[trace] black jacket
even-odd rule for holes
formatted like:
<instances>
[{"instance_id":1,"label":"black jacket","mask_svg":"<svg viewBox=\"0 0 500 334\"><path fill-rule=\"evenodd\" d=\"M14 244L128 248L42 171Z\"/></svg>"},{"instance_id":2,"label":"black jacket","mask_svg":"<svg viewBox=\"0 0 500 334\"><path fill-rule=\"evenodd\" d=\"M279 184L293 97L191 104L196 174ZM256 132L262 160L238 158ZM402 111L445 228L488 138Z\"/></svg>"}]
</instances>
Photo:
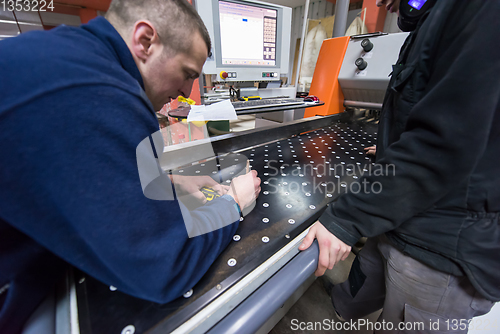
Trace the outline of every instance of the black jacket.
<instances>
[{"instance_id":1,"label":"black jacket","mask_svg":"<svg viewBox=\"0 0 500 334\"><path fill-rule=\"evenodd\" d=\"M351 193L343 196L320 217L321 223L347 244L353 245L361 236L371 237L384 233L404 252L436 269L457 275L466 274L479 292L485 297L494 301L500 300L500 36L500 1L466 1L440 0L421 20L416 30L410 34L401 51L398 63L394 65L382 112L377 144L377 163L395 165L395 175L365 176L368 182L379 182L383 190L379 193Z\"/></svg>"}]
</instances>

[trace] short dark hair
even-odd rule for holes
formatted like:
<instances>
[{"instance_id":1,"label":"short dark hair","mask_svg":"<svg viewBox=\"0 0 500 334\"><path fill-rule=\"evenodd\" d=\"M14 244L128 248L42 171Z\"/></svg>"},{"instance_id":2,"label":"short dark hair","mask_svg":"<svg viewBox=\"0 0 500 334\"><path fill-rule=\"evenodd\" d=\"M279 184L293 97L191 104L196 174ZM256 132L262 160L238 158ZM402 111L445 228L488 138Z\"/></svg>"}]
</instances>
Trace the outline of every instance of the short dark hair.
<instances>
[{"instance_id":1,"label":"short dark hair","mask_svg":"<svg viewBox=\"0 0 500 334\"><path fill-rule=\"evenodd\" d=\"M211 53L211 41L206 27L201 18L192 5L186 0L113 0L106 14L106 19L108 19L118 31L128 32L132 28L134 23L140 20L148 20L153 24L160 38L162 44L166 46L168 50L176 54L180 52L188 52L191 47L191 43L185 43L193 40L189 38L198 30L205 43L210 57Z\"/></svg>"}]
</instances>

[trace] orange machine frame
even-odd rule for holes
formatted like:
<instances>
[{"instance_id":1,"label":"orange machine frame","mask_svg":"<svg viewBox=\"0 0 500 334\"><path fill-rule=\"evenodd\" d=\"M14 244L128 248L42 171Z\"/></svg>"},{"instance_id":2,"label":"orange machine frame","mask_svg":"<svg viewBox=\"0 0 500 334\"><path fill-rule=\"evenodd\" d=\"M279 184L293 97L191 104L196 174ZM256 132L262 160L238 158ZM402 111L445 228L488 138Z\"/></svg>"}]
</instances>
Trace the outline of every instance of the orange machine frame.
<instances>
[{"instance_id":1,"label":"orange machine frame","mask_svg":"<svg viewBox=\"0 0 500 334\"><path fill-rule=\"evenodd\" d=\"M309 94L317 96L322 101L326 103L324 105L312 108L306 108L304 117L310 117L318 115L324 116L339 113L344 111L344 96L338 82L338 77L340 71L350 38L349 36L326 39L322 44L316 65L310 89Z\"/></svg>"}]
</instances>

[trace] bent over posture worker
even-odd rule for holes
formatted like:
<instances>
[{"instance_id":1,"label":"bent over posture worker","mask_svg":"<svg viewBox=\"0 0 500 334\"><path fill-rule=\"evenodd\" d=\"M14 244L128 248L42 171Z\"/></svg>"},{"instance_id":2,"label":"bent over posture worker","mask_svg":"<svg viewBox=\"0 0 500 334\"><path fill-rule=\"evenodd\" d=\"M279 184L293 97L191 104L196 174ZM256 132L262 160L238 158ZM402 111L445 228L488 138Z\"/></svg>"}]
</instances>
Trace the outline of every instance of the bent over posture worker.
<instances>
[{"instance_id":1,"label":"bent over posture worker","mask_svg":"<svg viewBox=\"0 0 500 334\"><path fill-rule=\"evenodd\" d=\"M25 321L45 296L68 263L127 294L160 303L170 302L192 288L230 241L238 226L240 213L261 190L255 171L235 179L229 191L208 178L197 179L193 182L181 181L180 191L195 187L194 196L200 196L199 187L209 185L222 192L223 196L187 214L179 201L159 201L146 198L142 191L136 158L136 148L141 141L159 130L155 112L177 95L189 96L193 81L200 73L211 46L206 28L195 10L184 0L114 0L105 18L99 17L78 28L61 26L48 32L32 32L0 42L0 143L0 330L2 334L19 333ZM229 218L232 223L223 228L189 239L184 222L213 224Z\"/></svg>"},{"instance_id":2,"label":"bent over posture worker","mask_svg":"<svg viewBox=\"0 0 500 334\"><path fill-rule=\"evenodd\" d=\"M427 331L439 329L443 332L467 332L466 321L490 310L494 302L500 300L500 70L499 46L500 42L500 1L458 1L446 0L428 1L421 16L415 17L416 8L410 8L411 1L379 0L377 4L395 12L399 9L399 25L403 30L412 31L405 42L395 65L383 105L376 152L377 163L395 165L395 175L366 176L367 182L381 182L382 193L351 193L341 196L335 204L331 205L312 228L300 248L305 250L316 237L321 247L317 275L321 275L339 261L345 259L351 247L362 236L370 237L353 264L348 281L333 288L332 300L337 313L345 319L357 319L382 308L379 321L390 322L395 330L401 322L423 322Z\"/></svg>"}]
</instances>

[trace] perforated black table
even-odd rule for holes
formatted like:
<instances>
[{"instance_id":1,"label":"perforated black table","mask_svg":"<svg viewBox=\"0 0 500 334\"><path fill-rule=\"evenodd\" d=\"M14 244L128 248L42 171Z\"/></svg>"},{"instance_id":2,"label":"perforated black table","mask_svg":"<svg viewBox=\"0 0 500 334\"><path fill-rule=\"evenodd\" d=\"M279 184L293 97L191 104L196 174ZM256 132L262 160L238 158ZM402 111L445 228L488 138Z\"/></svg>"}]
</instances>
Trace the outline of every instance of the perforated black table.
<instances>
[{"instance_id":1,"label":"perforated black table","mask_svg":"<svg viewBox=\"0 0 500 334\"><path fill-rule=\"evenodd\" d=\"M243 159L249 159L252 169L257 170L262 181L262 191L256 202L255 209L243 219L238 230L231 243L215 262L209 271L197 285L184 296L164 306L128 296L80 273L75 276L81 334L120 333L128 326L133 326L135 333L170 333L177 328L179 332L192 332L186 322L193 322L197 315L214 307L212 322L193 325L193 333L207 331L221 319L220 312L231 312L234 306L228 308L228 303L219 302L219 313L214 305L219 301L227 299L237 304L233 298L239 293L246 298L272 275L285 267L277 255L289 246L288 258L283 256L283 263L291 260L298 252L289 245L319 217L328 204L349 188L355 192L362 173L370 171L372 164L370 158L365 155L363 148L375 144L377 125L352 120L350 113L299 120L279 127L250 130L242 133L225 135L214 138L211 144L218 158L174 171L184 175L208 175L221 178L219 171L221 166L240 164ZM245 280L249 280L249 292L242 288L235 293L234 289ZM267 289L286 289L286 282L275 283ZM231 175L227 175L218 181L229 184ZM277 259L273 265L268 263L274 255ZM247 306L243 302L236 310ZM261 278L251 280L252 274ZM178 328L184 324L187 330ZM269 264L263 272L262 266ZM269 276L263 275L268 270Z\"/></svg>"}]
</instances>

